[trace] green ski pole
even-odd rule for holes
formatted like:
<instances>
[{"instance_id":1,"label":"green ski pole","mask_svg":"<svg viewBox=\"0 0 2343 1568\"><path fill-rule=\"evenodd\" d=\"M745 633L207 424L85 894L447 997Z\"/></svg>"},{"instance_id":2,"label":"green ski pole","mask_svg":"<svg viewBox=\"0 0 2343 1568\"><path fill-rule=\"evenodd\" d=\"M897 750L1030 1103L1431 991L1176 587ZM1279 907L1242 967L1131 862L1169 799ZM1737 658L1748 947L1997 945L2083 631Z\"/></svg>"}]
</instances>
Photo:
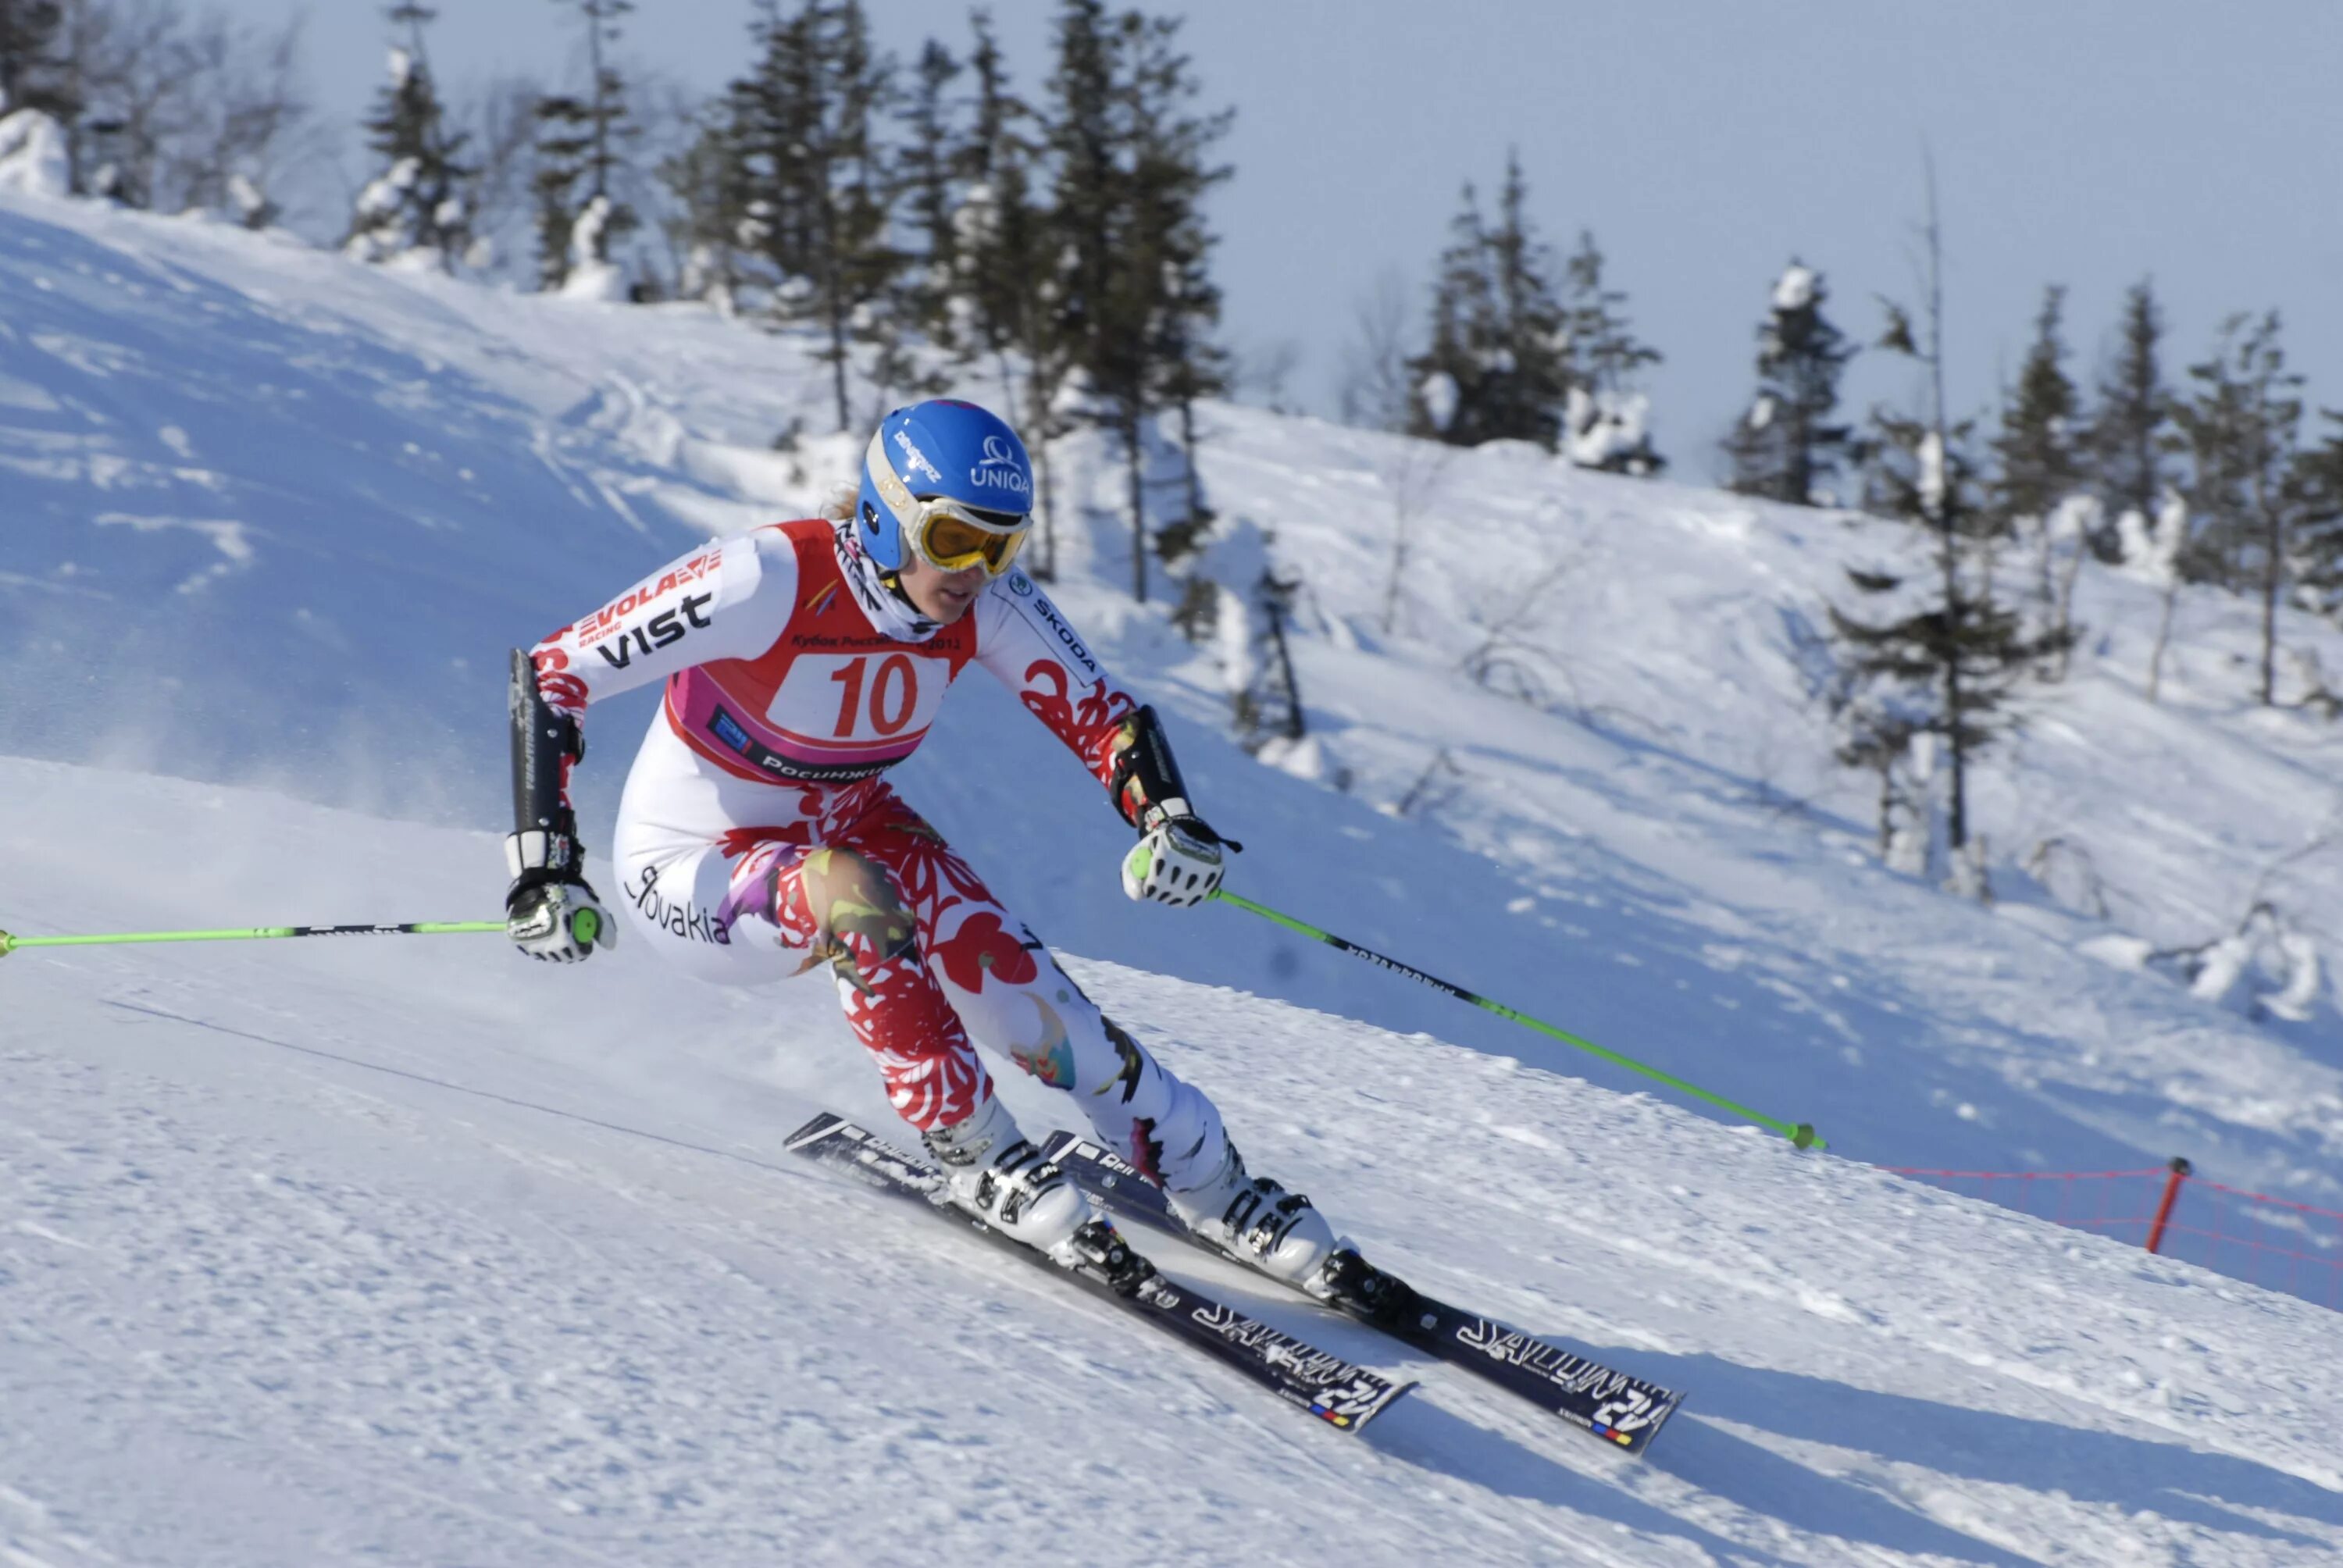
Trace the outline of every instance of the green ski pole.
<instances>
[{"instance_id":1,"label":"green ski pole","mask_svg":"<svg viewBox=\"0 0 2343 1568\"><path fill-rule=\"evenodd\" d=\"M1312 939L1587 1052L1782 1134L1800 1149L1828 1147L1810 1123L1789 1123L1764 1114L1474 992L1222 889L1215 890L1214 898L1257 914L1285 929Z\"/></svg>"},{"instance_id":2,"label":"green ski pole","mask_svg":"<svg viewBox=\"0 0 2343 1568\"><path fill-rule=\"evenodd\" d=\"M260 928L25 937L0 930L0 958L19 949L120 944L276 939L306 937L505 932L507 923L499 921L417 922L388 924L320 925Z\"/></svg>"}]
</instances>

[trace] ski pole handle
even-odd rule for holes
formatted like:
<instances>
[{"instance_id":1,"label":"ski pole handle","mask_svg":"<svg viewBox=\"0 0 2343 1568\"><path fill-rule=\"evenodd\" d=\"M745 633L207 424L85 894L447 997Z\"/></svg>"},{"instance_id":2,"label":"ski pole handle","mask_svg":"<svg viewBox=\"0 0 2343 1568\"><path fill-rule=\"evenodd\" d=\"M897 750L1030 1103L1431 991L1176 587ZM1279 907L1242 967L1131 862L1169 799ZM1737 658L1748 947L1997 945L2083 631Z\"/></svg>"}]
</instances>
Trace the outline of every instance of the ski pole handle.
<instances>
[{"instance_id":1,"label":"ski pole handle","mask_svg":"<svg viewBox=\"0 0 2343 1568\"><path fill-rule=\"evenodd\" d=\"M260 928L25 937L0 930L0 958L22 948L60 947L144 943L255 940L327 936L414 935L504 932L507 924L498 921L416 922L387 924L316 925Z\"/></svg>"},{"instance_id":2,"label":"ski pole handle","mask_svg":"<svg viewBox=\"0 0 2343 1568\"><path fill-rule=\"evenodd\" d=\"M1810 1123L1790 1123L1768 1116L1507 1006L1221 888L1212 896L1258 915L1280 926L1545 1035L1664 1084L1785 1136L1800 1149L1828 1147Z\"/></svg>"}]
</instances>

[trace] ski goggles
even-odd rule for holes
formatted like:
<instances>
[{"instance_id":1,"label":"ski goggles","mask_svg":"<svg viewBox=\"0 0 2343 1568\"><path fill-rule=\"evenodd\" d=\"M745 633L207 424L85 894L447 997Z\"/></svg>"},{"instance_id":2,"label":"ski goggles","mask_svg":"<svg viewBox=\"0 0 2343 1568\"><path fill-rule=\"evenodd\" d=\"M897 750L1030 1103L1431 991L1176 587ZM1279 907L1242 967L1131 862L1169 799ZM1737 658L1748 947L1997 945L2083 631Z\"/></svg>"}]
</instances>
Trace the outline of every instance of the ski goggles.
<instances>
[{"instance_id":1,"label":"ski goggles","mask_svg":"<svg viewBox=\"0 0 2343 1568\"><path fill-rule=\"evenodd\" d=\"M997 577L1008 570L1030 532L1030 514L1002 512L970 507L946 498L916 499L914 517L904 529L907 541L930 564L946 572L959 572L981 563L989 576Z\"/></svg>"}]
</instances>

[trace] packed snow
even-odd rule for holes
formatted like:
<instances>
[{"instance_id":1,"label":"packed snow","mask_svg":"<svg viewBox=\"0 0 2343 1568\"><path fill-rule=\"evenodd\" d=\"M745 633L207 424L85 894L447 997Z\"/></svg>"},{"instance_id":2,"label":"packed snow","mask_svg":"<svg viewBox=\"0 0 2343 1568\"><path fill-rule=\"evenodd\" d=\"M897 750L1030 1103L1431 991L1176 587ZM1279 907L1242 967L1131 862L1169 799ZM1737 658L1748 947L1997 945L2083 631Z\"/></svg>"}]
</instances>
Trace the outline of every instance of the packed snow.
<instances>
[{"instance_id":1,"label":"packed snow","mask_svg":"<svg viewBox=\"0 0 2343 1568\"><path fill-rule=\"evenodd\" d=\"M19 951L0 976L0 1548L30 1563L930 1561L936 1550L1164 1561L2324 1562L2343 1549L2336 1316L2312 1305L1891 1177L1876 1165L2108 1170L2187 1153L2207 1176L2338 1206L2343 1118L2334 968L2337 734L2314 709L2251 704L2252 608L2088 562L2074 585L2083 647L1978 789L1996 901L1982 907L1877 863L1863 780L1831 763L1819 631L1845 568L1917 558L1904 527L1583 471L1529 447L1441 456L1399 438L1218 404L1204 410L1203 480L1233 553L1302 579L1289 628L1311 735L1253 758L1225 737L1229 648L1131 604L1117 453L1090 435L1052 447L1055 596L1124 676L1164 709L1206 814L1246 843L1232 887L1828 1137L1815 1154L1232 910L1132 907L1113 875L1127 834L1090 782L1004 695L972 680L900 781L1124 1021L1222 1099L1245 1148L1404 1273L1689 1394L1648 1462L1625 1462L1373 1336L1186 1257L1167 1257L1277 1323L1426 1385L1359 1440L1330 1433L1036 1274L786 1161L779 1141L818 1105L889 1124L822 983L734 995L679 982L630 947L570 972L522 963L496 937ZM502 891L503 656L709 535L809 510L860 445L836 424L810 346L689 307L530 297L358 266L274 235L11 196L0 210L0 751L11 931L480 917ZM647 700L594 711L581 793L598 849ZM2343 639L2289 617L2288 646L2338 668ZM1042 1089L1008 1085L1029 1126L1071 1121ZM2149 661L2167 605L2176 623L2151 703Z\"/></svg>"}]
</instances>

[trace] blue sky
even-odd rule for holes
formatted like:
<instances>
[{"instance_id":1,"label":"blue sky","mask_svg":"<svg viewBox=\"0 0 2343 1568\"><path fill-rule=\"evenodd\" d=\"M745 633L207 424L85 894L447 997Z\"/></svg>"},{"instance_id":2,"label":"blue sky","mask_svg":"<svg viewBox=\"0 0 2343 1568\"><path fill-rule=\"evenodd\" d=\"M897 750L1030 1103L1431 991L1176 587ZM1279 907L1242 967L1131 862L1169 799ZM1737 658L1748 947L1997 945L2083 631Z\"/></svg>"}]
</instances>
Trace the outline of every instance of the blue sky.
<instances>
[{"instance_id":1,"label":"blue sky","mask_svg":"<svg viewBox=\"0 0 2343 1568\"><path fill-rule=\"evenodd\" d=\"M1389 272L1420 302L1464 180L1493 186L1510 145L1521 149L1537 219L1558 253L1591 226L1642 335L1668 357L1650 377L1660 442L1685 477L1700 478L1750 389L1752 338L1773 277L1794 253L1826 274L1839 324L1859 340L1877 334L1876 294L1914 295L1924 146L1935 154L1946 238L1950 382L1957 407L1982 407L2017 365L2046 283L2068 285L2068 337L2086 377L2108 339L2123 287L2152 274L2170 317L2169 371L2203 357L2226 313L2279 307L2293 358L2328 404L2343 397L2343 15L2330 0L2258 0L2240 7L2140 0L1881 5L1834 0L1762 5L1687 0L1591 5L1572 1L1204 0L1176 6L1210 100L1239 110L1226 152L1238 172L1217 199L1229 343L1252 357L1290 341L1301 353L1288 397L1327 413L1356 307ZM498 71L564 72L575 37L557 0L448 0L431 39L442 76L457 86ZM626 47L682 83L713 88L747 64L749 0L641 0ZM322 98L357 109L378 80L386 30L374 5L334 0L308 7L308 65ZM960 0L871 0L883 44L908 59L929 35L962 44L968 8ZM1039 87L1054 5L1001 0L993 8L1020 82ZM1909 370L1869 355L1845 384L1850 404L1909 395ZM294 12L283 0L226 0L230 11L273 23Z\"/></svg>"}]
</instances>

